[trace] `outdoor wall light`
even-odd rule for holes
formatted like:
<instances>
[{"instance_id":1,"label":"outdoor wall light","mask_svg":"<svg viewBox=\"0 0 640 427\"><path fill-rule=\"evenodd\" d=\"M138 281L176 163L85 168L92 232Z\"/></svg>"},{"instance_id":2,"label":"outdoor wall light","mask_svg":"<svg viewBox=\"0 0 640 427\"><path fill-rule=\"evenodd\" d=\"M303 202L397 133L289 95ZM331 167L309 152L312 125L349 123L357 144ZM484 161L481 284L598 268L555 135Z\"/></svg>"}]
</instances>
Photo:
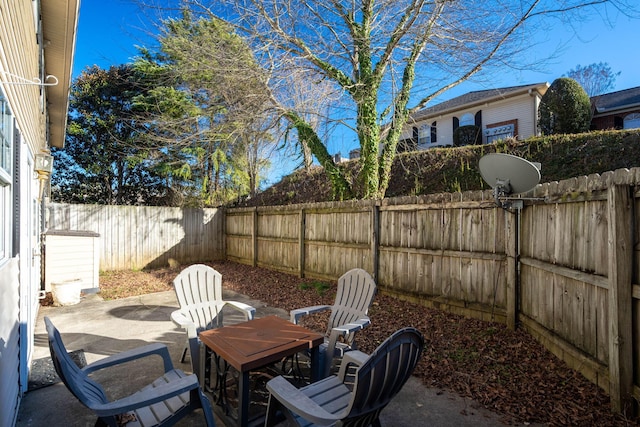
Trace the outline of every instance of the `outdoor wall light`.
<instances>
[{"instance_id":1,"label":"outdoor wall light","mask_svg":"<svg viewBox=\"0 0 640 427\"><path fill-rule=\"evenodd\" d=\"M35 154L35 164L34 169L37 174L37 178L39 181L39 193L38 200L41 200L43 195L45 182L48 180L53 168L53 156L46 152Z\"/></svg>"}]
</instances>

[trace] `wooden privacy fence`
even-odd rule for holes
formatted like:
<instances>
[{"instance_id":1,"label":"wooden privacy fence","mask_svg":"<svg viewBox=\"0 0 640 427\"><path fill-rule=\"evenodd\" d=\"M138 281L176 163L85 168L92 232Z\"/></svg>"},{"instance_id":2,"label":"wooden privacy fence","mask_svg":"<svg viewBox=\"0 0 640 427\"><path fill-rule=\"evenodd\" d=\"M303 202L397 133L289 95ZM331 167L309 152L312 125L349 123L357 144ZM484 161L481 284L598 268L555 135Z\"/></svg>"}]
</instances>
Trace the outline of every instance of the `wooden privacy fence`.
<instances>
[{"instance_id":1,"label":"wooden privacy fence","mask_svg":"<svg viewBox=\"0 0 640 427\"><path fill-rule=\"evenodd\" d=\"M434 195L358 202L326 203L290 206L228 209L226 213L226 255L228 259L310 277L334 279L350 268L361 267L371 272L384 292L457 313L505 323L510 327L521 325L561 359L610 393L614 410L620 411L630 409L633 397L640 398L640 290L637 284L640 265L638 209L640 170L631 169L539 185L521 210L497 208L490 191Z\"/></svg>"},{"instance_id":2,"label":"wooden privacy fence","mask_svg":"<svg viewBox=\"0 0 640 427\"><path fill-rule=\"evenodd\" d=\"M373 274L383 292L457 313L525 328L553 353L610 393L614 410L621 411L632 407L633 398L640 399L640 191L640 169L631 169L539 185L521 210L497 208L491 191L433 195L366 201L220 210L117 206L48 205L48 225L49 229L89 231L100 234L100 269L105 270L166 266L171 258L183 264L224 258L308 277L335 279L347 270L359 266Z\"/></svg>"},{"instance_id":3,"label":"wooden privacy fence","mask_svg":"<svg viewBox=\"0 0 640 427\"><path fill-rule=\"evenodd\" d=\"M490 192L475 192L467 194L388 199L380 203L369 201L313 204L292 206L230 209L226 211L226 242L228 259L283 271L302 276L335 279L350 268L359 267L371 271L386 291L420 298L429 297L432 305L445 306L451 310L466 313L471 305L486 318L499 318L505 322L507 303L507 255L505 238L515 239L515 235L505 233L505 228L512 222L506 212L496 208ZM515 305L510 307L514 319Z\"/></svg>"},{"instance_id":4,"label":"wooden privacy fence","mask_svg":"<svg viewBox=\"0 0 640 427\"><path fill-rule=\"evenodd\" d=\"M101 270L141 269L148 267L164 267L174 260L182 264L220 259L224 259L224 211L217 209L178 208L163 207L78 205L51 203L47 207L47 227L51 230L91 231L99 234L99 264Z\"/></svg>"}]
</instances>

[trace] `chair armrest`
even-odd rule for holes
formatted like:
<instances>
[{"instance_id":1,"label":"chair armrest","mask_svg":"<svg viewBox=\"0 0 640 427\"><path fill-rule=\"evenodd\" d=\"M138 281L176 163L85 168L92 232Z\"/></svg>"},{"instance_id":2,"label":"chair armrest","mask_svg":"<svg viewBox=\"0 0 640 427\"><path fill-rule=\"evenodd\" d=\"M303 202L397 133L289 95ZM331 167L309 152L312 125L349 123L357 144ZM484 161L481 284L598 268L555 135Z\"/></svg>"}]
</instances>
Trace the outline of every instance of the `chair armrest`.
<instances>
[{"instance_id":1,"label":"chair armrest","mask_svg":"<svg viewBox=\"0 0 640 427\"><path fill-rule=\"evenodd\" d=\"M323 408L291 384L282 376L278 376L267 383L267 388L271 395L279 401L279 403L297 415L315 424L320 425L327 426L335 424L340 419Z\"/></svg>"},{"instance_id":2,"label":"chair armrest","mask_svg":"<svg viewBox=\"0 0 640 427\"><path fill-rule=\"evenodd\" d=\"M369 317L363 317L351 323L345 324L331 329L328 340L325 341L327 345L324 364L324 376L329 375L333 357L336 356L336 349L338 341L340 337L348 338L351 335L363 329L371 323ZM351 351L356 349L355 341L349 344L349 350Z\"/></svg>"},{"instance_id":3,"label":"chair armrest","mask_svg":"<svg viewBox=\"0 0 640 427\"><path fill-rule=\"evenodd\" d=\"M332 328L330 338L331 339L334 335L339 336L347 336L363 329L371 324L371 320L367 317L363 317L351 323L346 324L336 327Z\"/></svg>"},{"instance_id":4,"label":"chair armrest","mask_svg":"<svg viewBox=\"0 0 640 427\"><path fill-rule=\"evenodd\" d=\"M235 301L224 301L225 303L238 310L239 311L244 313L247 321L249 320L253 320L255 313L256 309L253 307L247 304Z\"/></svg>"},{"instance_id":5,"label":"chair armrest","mask_svg":"<svg viewBox=\"0 0 640 427\"><path fill-rule=\"evenodd\" d=\"M165 373L174 369L167 346L160 343L153 343L145 346L129 350L103 358L84 367L82 370L88 374L95 371L134 360L153 355L159 355L163 360Z\"/></svg>"},{"instance_id":6,"label":"chair armrest","mask_svg":"<svg viewBox=\"0 0 640 427\"><path fill-rule=\"evenodd\" d=\"M361 330L370 325L370 320L367 316L350 323L342 325L332 328L328 339L327 346L327 354L331 357L333 357L337 342L339 337L343 337L347 338L348 336L357 332Z\"/></svg>"},{"instance_id":7,"label":"chair armrest","mask_svg":"<svg viewBox=\"0 0 640 427\"><path fill-rule=\"evenodd\" d=\"M123 398L110 402L93 406L91 408L99 417L116 415L160 402L189 391L198 388L198 380L196 374L192 374L156 387L148 388Z\"/></svg>"},{"instance_id":8,"label":"chair armrest","mask_svg":"<svg viewBox=\"0 0 640 427\"><path fill-rule=\"evenodd\" d=\"M298 324L299 320L302 316L320 312L331 309L333 306L325 305L318 305L298 309L290 310L290 321L295 324Z\"/></svg>"},{"instance_id":9,"label":"chair armrest","mask_svg":"<svg viewBox=\"0 0 640 427\"><path fill-rule=\"evenodd\" d=\"M338 376L343 382L350 366L354 365L358 367L362 366L369 358L369 355L358 350L354 350L348 352L343 356L339 371Z\"/></svg>"},{"instance_id":10,"label":"chair armrest","mask_svg":"<svg viewBox=\"0 0 640 427\"><path fill-rule=\"evenodd\" d=\"M186 329L189 338L197 338L197 329L195 323L181 310L176 310L171 313L171 319L176 326Z\"/></svg>"}]
</instances>

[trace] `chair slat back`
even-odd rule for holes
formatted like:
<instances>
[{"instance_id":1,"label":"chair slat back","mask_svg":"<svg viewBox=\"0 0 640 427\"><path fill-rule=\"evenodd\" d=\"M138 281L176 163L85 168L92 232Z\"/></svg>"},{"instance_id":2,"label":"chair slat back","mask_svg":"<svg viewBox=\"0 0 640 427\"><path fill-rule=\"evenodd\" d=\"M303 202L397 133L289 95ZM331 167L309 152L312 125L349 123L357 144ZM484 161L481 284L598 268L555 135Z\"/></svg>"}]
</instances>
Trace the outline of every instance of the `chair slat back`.
<instances>
[{"instance_id":1,"label":"chair slat back","mask_svg":"<svg viewBox=\"0 0 640 427\"><path fill-rule=\"evenodd\" d=\"M397 331L384 341L370 356L367 361L356 372L354 387L354 391L348 416L343 425L369 425L361 423L363 419L376 419L381 410L385 408L395 395L399 392L411 375L419 360L424 346L424 340L419 331L414 328L404 328Z\"/></svg>"},{"instance_id":2,"label":"chair slat back","mask_svg":"<svg viewBox=\"0 0 640 427\"><path fill-rule=\"evenodd\" d=\"M220 326L221 319L220 312L223 305L222 288L222 274L209 266L201 264L196 264L188 267L179 273L173 282L174 287L179 304L182 310L191 317L192 321L196 324L198 331Z\"/></svg>"},{"instance_id":3,"label":"chair slat back","mask_svg":"<svg viewBox=\"0 0 640 427\"><path fill-rule=\"evenodd\" d=\"M332 328L352 322L368 314L368 310L373 301L376 293L376 285L370 274L362 269L356 268L348 271L339 278L338 282L336 298L328 323L327 334L329 334Z\"/></svg>"},{"instance_id":4,"label":"chair slat back","mask_svg":"<svg viewBox=\"0 0 640 427\"><path fill-rule=\"evenodd\" d=\"M97 404L106 403L108 402L106 394L100 385L88 377L88 375L80 369L69 355L63 343L59 332L52 323L48 317L44 318L48 335L49 345L51 355L55 370L66 386L77 399L84 405L89 408L93 408Z\"/></svg>"}]
</instances>

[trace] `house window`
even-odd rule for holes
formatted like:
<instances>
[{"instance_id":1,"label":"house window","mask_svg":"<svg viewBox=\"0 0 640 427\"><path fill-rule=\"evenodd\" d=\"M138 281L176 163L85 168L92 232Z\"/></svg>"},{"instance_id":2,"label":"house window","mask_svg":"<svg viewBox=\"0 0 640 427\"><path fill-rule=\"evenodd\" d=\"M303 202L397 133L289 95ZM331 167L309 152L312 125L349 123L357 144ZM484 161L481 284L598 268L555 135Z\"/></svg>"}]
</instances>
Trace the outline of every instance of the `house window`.
<instances>
[{"instance_id":1,"label":"house window","mask_svg":"<svg viewBox=\"0 0 640 427\"><path fill-rule=\"evenodd\" d=\"M430 124L432 125L425 124L417 128L417 137L418 149L422 149L427 148L428 144L433 144L437 142L437 135L436 126L437 122L435 121Z\"/></svg>"},{"instance_id":2,"label":"house window","mask_svg":"<svg viewBox=\"0 0 640 427\"><path fill-rule=\"evenodd\" d=\"M5 98L0 94L0 262L6 260L10 255L10 245L12 208L11 197L12 167L13 117Z\"/></svg>"},{"instance_id":3,"label":"house window","mask_svg":"<svg viewBox=\"0 0 640 427\"><path fill-rule=\"evenodd\" d=\"M473 114L469 113L465 113L460 117L459 124L460 127L464 126L475 125L475 118Z\"/></svg>"},{"instance_id":4,"label":"house window","mask_svg":"<svg viewBox=\"0 0 640 427\"><path fill-rule=\"evenodd\" d=\"M492 143L496 141L514 137L514 124L507 124L505 125L488 128L484 130L484 134L486 138L486 144Z\"/></svg>"},{"instance_id":5,"label":"house window","mask_svg":"<svg viewBox=\"0 0 640 427\"><path fill-rule=\"evenodd\" d=\"M1 93L0 96L0 169L7 174L7 177L10 177L11 169L11 151L13 130L12 125L13 117L9 108L8 104Z\"/></svg>"},{"instance_id":6,"label":"house window","mask_svg":"<svg viewBox=\"0 0 640 427\"><path fill-rule=\"evenodd\" d=\"M423 148L428 145L431 141L431 128L428 124L424 124L419 127L418 132L418 148Z\"/></svg>"},{"instance_id":7,"label":"house window","mask_svg":"<svg viewBox=\"0 0 640 427\"><path fill-rule=\"evenodd\" d=\"M640 113L633 113L629 114L624 117L623 128L626 129L631 129L640 128Z\"/></svg>"}]
</instances>

